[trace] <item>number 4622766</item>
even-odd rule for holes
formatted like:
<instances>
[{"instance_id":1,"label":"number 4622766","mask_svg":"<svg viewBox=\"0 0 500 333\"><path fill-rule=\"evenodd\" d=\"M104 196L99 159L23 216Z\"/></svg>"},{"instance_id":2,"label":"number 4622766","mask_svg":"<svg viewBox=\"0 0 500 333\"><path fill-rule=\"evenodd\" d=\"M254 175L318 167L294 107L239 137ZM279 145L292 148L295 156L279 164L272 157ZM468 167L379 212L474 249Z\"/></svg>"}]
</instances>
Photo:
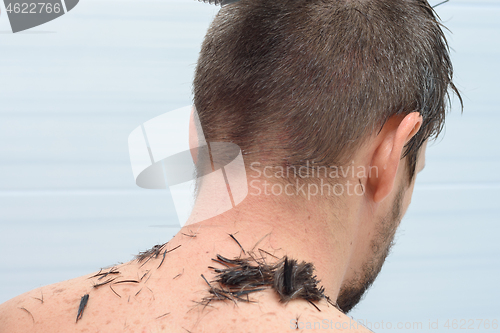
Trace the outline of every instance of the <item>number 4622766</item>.
<instances>
[{"instance_id":1,"label":"number 4622766","mask_svg":"<svg viewBox=\"0 0 500 333\"><path fill-rule=\"evenodd\" d=\"M22 13L28 14L47 13L47 14L54 13L60 13L62 9L59 3L54 4L50 3L9 3L5 10L9 13L17 13L15 14Z\"/></svg>"},{"instance_id":2,"label":"number 4622766","mask_svg":"<svg viewBox=\"0 0 500 333\"><path fill-rule=\"evenodd\" d=\"M498 320L494 319L495 320L471 319L467 320L462 318L461 320L457 319L452 320L448 319L443 326L448 329L490 329L497 330L499 326L498 325Z\"/></svg>"}]
</instances>

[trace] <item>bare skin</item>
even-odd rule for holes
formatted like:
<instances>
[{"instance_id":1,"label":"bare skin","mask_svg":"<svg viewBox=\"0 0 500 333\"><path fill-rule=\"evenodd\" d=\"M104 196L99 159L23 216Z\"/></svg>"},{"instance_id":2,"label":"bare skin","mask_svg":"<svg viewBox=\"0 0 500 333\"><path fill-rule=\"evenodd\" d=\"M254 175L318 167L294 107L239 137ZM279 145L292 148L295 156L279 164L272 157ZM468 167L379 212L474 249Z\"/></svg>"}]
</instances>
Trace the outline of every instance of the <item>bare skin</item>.
<instances>
[{"instance_id":1,"label":"bare skin","mask_svg":"<svg viewBox=\"0 0 500 333\"><path fill-rule=\"evenodd\" d=\"M100 280L96 277L90 278L96 273L37 289L17 297L0 306L1 332L112 332L116 331L131 332L237 332L290 331L294 328L296 317L302 323L328 320L348 328L350 324L349 318L325 301L317 302L320 312L304 300L293 301L287 304L281 304L276 294L271 289L248 296L254 303L212 302L206 306L196 304L208 295L208 286L201 277L202 273L210 282L214 277L213 270L209 269L208 265L219 266L210 260L220 252L214 249L214 235L220 249L225 248L227 257L236 257L241 254L241 250L222 228L208 226L197 228L193 226L181 230L187 234L196 229L196 238L179 234L166 245L168 249L182 243L180 248L166 255L162 266L158 268L162 257L151 260L143 266L135 260L115 267L121 274L111 275ZM89 293L89 300L81 319L75 323L81 296ZM104 282L111 278L117 278L110 283L94 288L93 284ZM139 283L115 283L123 280L139 280ZM359 330L350 330L354 332L363 332L367 331L359 325ZM32 316L20 308L28 309ZM40 300L43 293L43 304ZM273 251L277 254L282 251Z\"/></svg>"},{"instance_id":2,"label":"bare skin","mask_svg":"<svg viewBox=\"0 0 500 333\"><path fill-rule=\"evenodd\" d=\"M420 127L421 117L415 113L405 117L391 119L378 134L373 136L353 157L356 166L377 166L379 173L360 179L349 179L356 183L360 182L366 191L364 195L343 196L339 202L320 198L306 200L301 197L250 195L237 207L223 214L202 222L187 225L150 260L133 261L71 280L33 290L0 305L0 333L31 332L257 332L295 331L303 329L307 331L321 331L327 328L341 332L370 332L323 299L312 304L302 299L295 299L283 304L272 288L249 294L249 301L215 300L207 304L202 300L209 295L210 287L201 275L210 283L215 279L214 269L208 267L224 268L212 260L219 254L227 258L245 257L249 252L262 254L270 261L284 256L312 263L325 295L335 301L343 287L357 278L364 264L377 258L372 246L380 231L380 224L392 209L399 192L403 194L401 208L403 215L410 202L414 183L407 184L406 160L400 160L404 146ZM210 195L205 185L193 214L212 202L202 200ZM82 297L88 294L89 298L80 319L76 321ZM416 170L423 169L423 151ZM391 221L397 227L398 221Z\"/></svg>"}]
</instances>

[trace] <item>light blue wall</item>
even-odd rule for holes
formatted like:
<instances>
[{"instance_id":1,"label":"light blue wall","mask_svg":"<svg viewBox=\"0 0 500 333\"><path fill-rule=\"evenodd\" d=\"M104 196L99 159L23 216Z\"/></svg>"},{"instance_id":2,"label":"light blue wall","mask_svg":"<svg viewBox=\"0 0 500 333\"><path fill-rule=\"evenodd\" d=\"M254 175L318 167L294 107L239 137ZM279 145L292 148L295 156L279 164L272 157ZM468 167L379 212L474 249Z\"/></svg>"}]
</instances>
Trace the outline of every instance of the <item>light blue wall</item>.
<instances>
[{"instance_id":1,"label":"light blue wall","mask_svg":"<svg viewBox=\"0 0 500 333\"><path fill-rule=\"evenodd\" d=\"M145 121L163 113L191 103L191 81L200 43L216 8L196 1L95 1L85 0L65 16L37 28L16 34L8 33L9 28L3 7L0 22L0 302L36 287L85 274L114 263L127 261L139 251L169 239L178 229L174 209L167 191L142 190L135 186L128 155L127 139L130 132ZM497 284L500 273L500 174L499 85L500 64L500 1L452 1L436 9L453 34L448 33L456 74L456 82L464 97L464 114L455 106L450 114L442 140L428 147L426 168L418 177L412 204L403 222L393 252L373 288L352 315L379 327L376 332L390 331L380 323L423 322L421 332L450 331L443 327L446 319L500 319L500 294ZM439 320L439 330L428 330L429 321Z\"/></svg>"}]
</instances>

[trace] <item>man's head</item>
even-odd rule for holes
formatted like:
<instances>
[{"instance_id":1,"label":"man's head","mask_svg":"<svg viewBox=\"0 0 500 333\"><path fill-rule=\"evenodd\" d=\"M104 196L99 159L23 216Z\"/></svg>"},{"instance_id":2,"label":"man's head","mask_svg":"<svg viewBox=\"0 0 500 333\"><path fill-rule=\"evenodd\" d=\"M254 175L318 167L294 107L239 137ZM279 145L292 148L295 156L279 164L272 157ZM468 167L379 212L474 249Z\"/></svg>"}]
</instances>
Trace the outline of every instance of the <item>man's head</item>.
<instances>
[{"instance_id":1,"label":"man's head","mask_svg":"<svg viewBox=\"0 0 500 333\"><path fill-rule=\"evenodd\" d=\"M258 161L264 164L299 166L313 160L319 165L341 165L350 161L352 154L370 134L378 131L385 122L393 116L419 112L423 118L421 129L407 145L405 153L410 164L409 175L413 177L417 151L425 140L439 133L444 123L448 87L456 90L452 82L452 68L444 35L431 7L423 0L243 0L222 8L209 29L202 47L194 81L194 100L207 141L230 141L240 146L247 161Z\"/></svg>"},{"instance_id":2,"label":"man's head","mask_svg":"<svg viewBox=\"0 0 500 333\"><path fill-rule=\"evenodd\" d=\"M264 166L301 167L312 161L315 166L346 166L354 159L361 164L377 166L380 173L361 184L369 193L358 201L363 204L354 240L352 260L341 286L338 301L341 308L348 311L356 304L377 275L389 251L396 229L410 202L417 166L424 158L421 147L430 139L438 135L444 124L449 88L458 93L452 82L452 68L444 35L432 9L425 0L241 0L221 9L211 26L204 41L194 79L194 101L206 140L232 142L241 148L247 164L257 161Z\"/></svg>"}]
</instances>

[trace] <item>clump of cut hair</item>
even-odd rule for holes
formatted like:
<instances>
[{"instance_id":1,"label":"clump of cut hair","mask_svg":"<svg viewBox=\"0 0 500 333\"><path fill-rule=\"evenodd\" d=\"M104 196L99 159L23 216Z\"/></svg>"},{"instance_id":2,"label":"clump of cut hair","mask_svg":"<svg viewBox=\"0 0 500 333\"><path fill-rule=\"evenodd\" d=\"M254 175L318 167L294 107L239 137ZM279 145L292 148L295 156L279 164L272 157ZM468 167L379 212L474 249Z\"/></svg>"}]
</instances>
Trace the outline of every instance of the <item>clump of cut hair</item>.
<instances>
[{"instance_id":1,"label":"clump of cut hair","mask_svg":"<svg viewBox=\"0 0 500 333\"><path fill-rule=\"evenodd\" d=\"M285 256L275 263L268 264L263 257L256 258L253 254L246 258L239 258L229 259L217 254L217 259L212 259L226 268L217 268L211 267L217 274L211 284L202 274L202 278L208 283L210 296L203 298L201 304L206 306L213 301L236 301L251 302L249 294L272 288L279 296L280 302L287 303L296 299L303 299L307 301L319 310L315 303L323 299L335 306L325 294L324 289L319 283L314 272L314 267L312 263L300 262Z\"/></svg>"},{"instance_id":2,"label":"clump of cut hair","mask_svg":"<svg viewBox=\"0 0 500 333\"><path fill-rule=\"evenodd\" d=\"M152 248L142 252L135 256L135 260L139 263L142 263L141 267L148 263L150 260L159 258L160 254L162 258L157 268L160 268L165 260L166 255L171 252L181 247L181 245L177 245L177 246L169 250L166 249L168 242L167 243L154 245Z\"/></svg>"},{"instance_id":3,"label":"clump of cut hair","mask_svg":"<svg viewBox=\"0 0 500 333\"><path fill-rule=\"evenodd\" d=\"M232 142L241 148L247 162L258 161L265 165L282 166L305 166L307 161L314 161L316 166L345 165L359 146L372 134L376 134L389 118L395 115L403 116L416 111L423 116L423 125L407 145L404 154L408 159L411 180L414 175L419 148L429 138L437 137L444 125L450 89L460 96L452 81L453 71L447 43L436 14L426 0L241 0L220 10L209 29L202 46L194 80L194 101L206 140Z\"/></svg>"},{"instance_id":4,"label":"clump of cut hair","mask_svg":"<svg viewBox=\"0 0 500 333\"><path fill-rule=\"evenodd\" d=\"M158 244L153 246L152 248L145 251L141 251L138 255L135 256L135 260L136 260L140 263L145 262L143 261L148 262L149 260L158 258L161 252L165 247L168 244L166 243L162 244Z\"/></svg>"}]
</instances>

